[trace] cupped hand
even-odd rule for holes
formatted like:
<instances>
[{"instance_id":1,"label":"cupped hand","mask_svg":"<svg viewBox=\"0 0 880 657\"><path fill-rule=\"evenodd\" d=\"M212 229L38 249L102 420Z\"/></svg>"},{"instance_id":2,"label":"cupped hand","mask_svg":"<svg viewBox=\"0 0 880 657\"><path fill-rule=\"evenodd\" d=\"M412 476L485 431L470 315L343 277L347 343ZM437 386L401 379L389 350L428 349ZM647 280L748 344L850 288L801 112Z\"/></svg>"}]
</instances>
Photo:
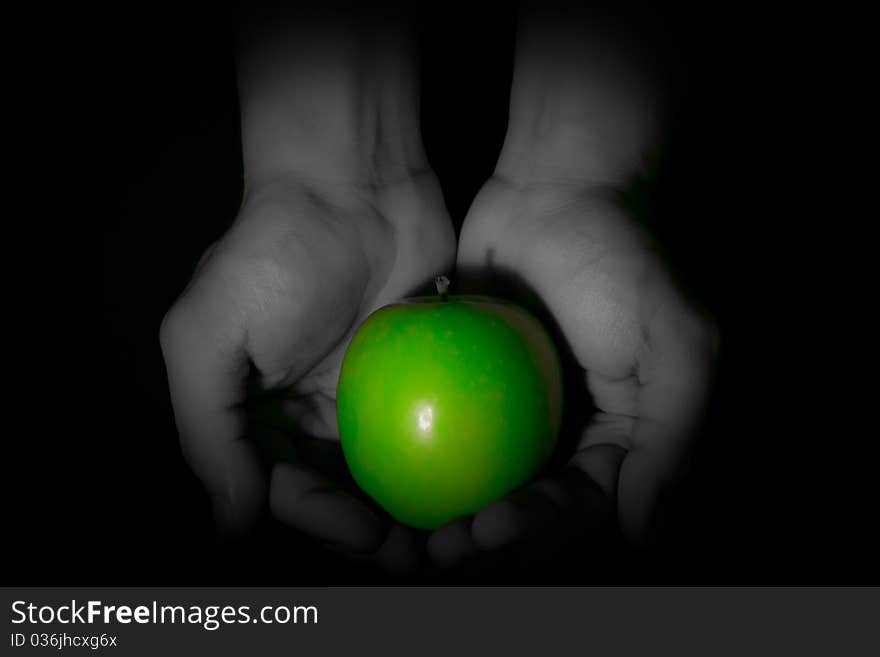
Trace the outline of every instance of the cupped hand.
<instances>
[{"instance_id":1,"label":"cupped hand","mask_svg":"<svg viewBox=\"0 0 880 657\"><path fill-rule=\"evenodd\" d=\"M591 404L595 411L586 425L576 429L575 449L563 471L550 474L486 507L473 518L462 518L435 532L427 545L435 563L453 566L477 555L524 547L526 555L594 530L607 510L633 544L642 544L655 538L662 494L681 473L708 397L717 344L715 326L691 305L676 285L644 232L625 212L616 194L598 185L571 182L517 181L496 177L483 186L463 225L458 254L459 285L489 291L487 287L543 310L557 329L588 399L565 398L569 412Z\"/></svg>"},{"instance_id":2,"label":"cupped hand","mask_svg":"<svg viewBox=\"0 0 880 657\"><path fill-rule=\"evenodd\" d=\"M410 532L394 525L353 491L339 448L335 404L336 384L345 349L359 323L376 308L410 294L453 266L455 254L454 234L433 172L424 172L396 182L379 185L332 184L283 177L248 188L239 215L230 229L203 257L189 285L164 318L160 336L183 453L211 495L219 527L225 533L240 534L255 520L269 498L271 511L280 520L339 550L374 554L398 564L412 559ZM280 445L288 457L266 469L255 445L258 435L263 443ZM291 429L300 439L290 443Z\"/></svg>"}]
</instances>

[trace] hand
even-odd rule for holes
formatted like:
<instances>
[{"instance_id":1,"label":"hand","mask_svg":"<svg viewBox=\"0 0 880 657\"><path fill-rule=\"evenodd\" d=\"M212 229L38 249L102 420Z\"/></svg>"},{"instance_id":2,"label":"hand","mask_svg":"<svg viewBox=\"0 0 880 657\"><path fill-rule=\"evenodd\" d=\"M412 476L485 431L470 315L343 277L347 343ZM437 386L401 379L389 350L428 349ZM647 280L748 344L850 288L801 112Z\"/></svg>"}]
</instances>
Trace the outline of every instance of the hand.
<instances>
[{"instance_id":1,"label":"hand","mask_svg":"<svg viewBox=\"0 0 880 657\"><path fill-rule=\"evenodd\" d=\"M320 184L287 176L248 190L235 224L205 255L188 287L166 316L161 329L161 340L183 453L211 495L220 529L236 535L244 531L260 512L268 493L272 513L281 521L341 550L372 554L398 564L412 560L410 535L346 489L347 473L338 443L335 403L336 386L341 361L352 333L370 312L413 291L453 266L455 239L433 172L427 172L371 187L337 183ZM289 451L289 430L300 436L286 462L273 465L268 482L253 442L257 434L267 436ZM325 472L309 466L319 464Z\"/></svg>"},{"instance_id":2,"label":"hand","mask_svg":"<svg viewBox=\"0 0 880 657\"><path fill-rule=\"evenodd\" d=\"M663 489L676 479L695 432L708 394L716 341L713 325L690 306L665 270L647 238L621 208L614 195L601 186L541 178L512 180L497 175L483 187L464 222L458 253L458 275L460 284L517 297L528 305L543 309L561 333L563 353L568 353L597 411L589 423L578 431L575 452L563 472L543 478L486 507L473 518L459 520L437 531L428 542L433 560L449 566L484 552L526 546L527 554L592 530L610 504L625 535L637 544L650 539ZM591 401L566 399L569 412Z\"/></svg>"}]
</instances>

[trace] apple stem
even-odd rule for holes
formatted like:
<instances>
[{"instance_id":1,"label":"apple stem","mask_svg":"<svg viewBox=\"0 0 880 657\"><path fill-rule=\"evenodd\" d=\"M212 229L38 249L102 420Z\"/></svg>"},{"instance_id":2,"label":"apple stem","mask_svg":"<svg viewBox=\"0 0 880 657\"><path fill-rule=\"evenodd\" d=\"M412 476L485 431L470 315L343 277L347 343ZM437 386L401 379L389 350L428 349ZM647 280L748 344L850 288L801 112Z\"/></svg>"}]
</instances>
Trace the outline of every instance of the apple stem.
<instances>
[{"instance_id":1,"label":"apple stem","mask_svg":"<svg viewBox=\"0 0 880 657\"><path fill-rule=\"evenodd\" d=\"M449 278L444 275L440 275L435 277L435 284L437 291L440 296L441 300L447 300L448 296L448 291L450 284Z\"/></svg>"}]
</instances>

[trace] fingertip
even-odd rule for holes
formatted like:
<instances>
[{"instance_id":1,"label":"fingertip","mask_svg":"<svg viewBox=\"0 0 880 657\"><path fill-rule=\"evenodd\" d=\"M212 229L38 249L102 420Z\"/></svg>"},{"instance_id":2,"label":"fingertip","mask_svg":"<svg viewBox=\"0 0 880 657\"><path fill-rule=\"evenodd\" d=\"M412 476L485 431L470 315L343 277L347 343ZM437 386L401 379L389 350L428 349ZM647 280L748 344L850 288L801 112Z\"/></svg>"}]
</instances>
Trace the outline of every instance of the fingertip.
<instances>
[{"instance_id":1,"label":"fingertip","mask_svg":"<svg viewBox=\"0 0 880 657\"><path fill-rule=\"evenodd\" d=\"M218 538L223 542L234 541L244 537L255 523L255 518L251 518L244 514L240 510L236 510L232 503L224 496L218 495L213 498L212 502L215 525Z\"/></svg>"},{"instance_id":2,"label":"fingertip","mask_svg":"<svg viewBox=\"0 0 880 657\"><path fill-rule=\"evenodd\" d=\"M666 498L680 474L681 466L668 454L643 448L636 448L629 453L622 466L620 476L620 489L618 493L618 518L621 531L632 547L643 549L654 547L661 540L665 530L665 505L669 502Z\"/></svg>"},{"instance_id":3,"label":"fingertip","mask_svg":"<svg viewBox=\"0 0 880 657\"><path fill-rule=\"evenodd\" d=\"M212 508L216 531L218 536L222 540L233 540L238 537L233 520L232 510L228 501L225 497L217 495L212 497Z\"/></svg>"},{"instance_id":4,"label":"fingertip","mask_svg":"<svg viewBox=\"0 0 880 657\"><path fill-rule=\"evenodd\" d=\"M409 577L418 573L423 563L424 545L417 531L394 523L375 556L375 563L381 570L392 577L399 578Z\"/></svg>"},{"instance_id":5,"label":"fingertip","mask_svg":"<svg viewBox=\"0 0 880 657\"><path fill-rule=\"evenodd\" d=\"M500 499L490 504L477 514L472 523L471 534L477 548L486 551L498 550L517 540L522 533L523 529L522 513L515 503L508 499Z\"/></svg>"},{"instance_id":6,"label":"fingertip","mask_svg":"<svg viewBox=\"0 0 880 657\"><path fill-rule=\"evenodd\" d=\"M355 553L370 553L380 549L387 536L387 525L363 503L341 490L322 476L296 465L280 463L274 468L269 496L271 513L282 522L302 531L318 540Z\"/></svg>"},{"instance_id":7,"label":"fingertip","mask_svg":"<svg viewBox=\"0 0 880 657\"><path fill-rule=\"evenodd\" d=\"M218 535L222 540L234 540L243 537L255 526L263 509L266 498L266 485L258 464L248 449L229 448L222 477L211 477L210 482L213 488L211 497L215 522Z\"/></svg>"},{"instance_id":8,"label":"fingertip","mask_svg":"<svg viewBox=\"0 0 880 657\"><path fill-rule=\"evenodd\" d=\"M473 520L472 515L458 518L437 529L429 538L427 544L428 554L432 562L440 569L451 569L459 566L470 557L474 556L478 551L471 532L471 527Z\"/></svg>"}]
</instances>

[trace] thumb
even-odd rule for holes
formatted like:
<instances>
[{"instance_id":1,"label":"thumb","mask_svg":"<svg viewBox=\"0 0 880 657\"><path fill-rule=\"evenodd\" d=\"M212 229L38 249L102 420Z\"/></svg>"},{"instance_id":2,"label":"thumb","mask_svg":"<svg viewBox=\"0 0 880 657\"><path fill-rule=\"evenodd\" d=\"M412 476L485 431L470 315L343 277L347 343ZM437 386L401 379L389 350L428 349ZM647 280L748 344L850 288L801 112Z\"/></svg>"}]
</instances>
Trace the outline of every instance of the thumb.
<instances>
[{"instance_id":1,"label":"thumb","mask_svg":"<svg viewBox=\"0 0 880 657\"><path fill-rule=\"evenodd\" d=\"M163 319L160 336L176 423L184 456L211 496L219 530L225 536L240 536L256 519L266 497L265 483L259 460L251 445L245 441L246 422L241 404L244 400L248 362L244 348L244 327L230 322L231 313L222 313L209 299L186 293Z\"/></svg>"},{"instance_id":2,"label":"thumb","mask_svg":"<svg viewBox=\"0 0 880 657\"><path fill-rule=\"evenodd\" d=\"M656 537L663 495L681 475L689 455L709 398L718 346L718 334L714 324L682 303L671 303L656 312L648 327L646 346L638 362L639 389L637 399L637 417L633 430L631 447L621 467L618 484L618 504L621 528L635 545L651 543Z\"/></svg>"}]
</instances>

